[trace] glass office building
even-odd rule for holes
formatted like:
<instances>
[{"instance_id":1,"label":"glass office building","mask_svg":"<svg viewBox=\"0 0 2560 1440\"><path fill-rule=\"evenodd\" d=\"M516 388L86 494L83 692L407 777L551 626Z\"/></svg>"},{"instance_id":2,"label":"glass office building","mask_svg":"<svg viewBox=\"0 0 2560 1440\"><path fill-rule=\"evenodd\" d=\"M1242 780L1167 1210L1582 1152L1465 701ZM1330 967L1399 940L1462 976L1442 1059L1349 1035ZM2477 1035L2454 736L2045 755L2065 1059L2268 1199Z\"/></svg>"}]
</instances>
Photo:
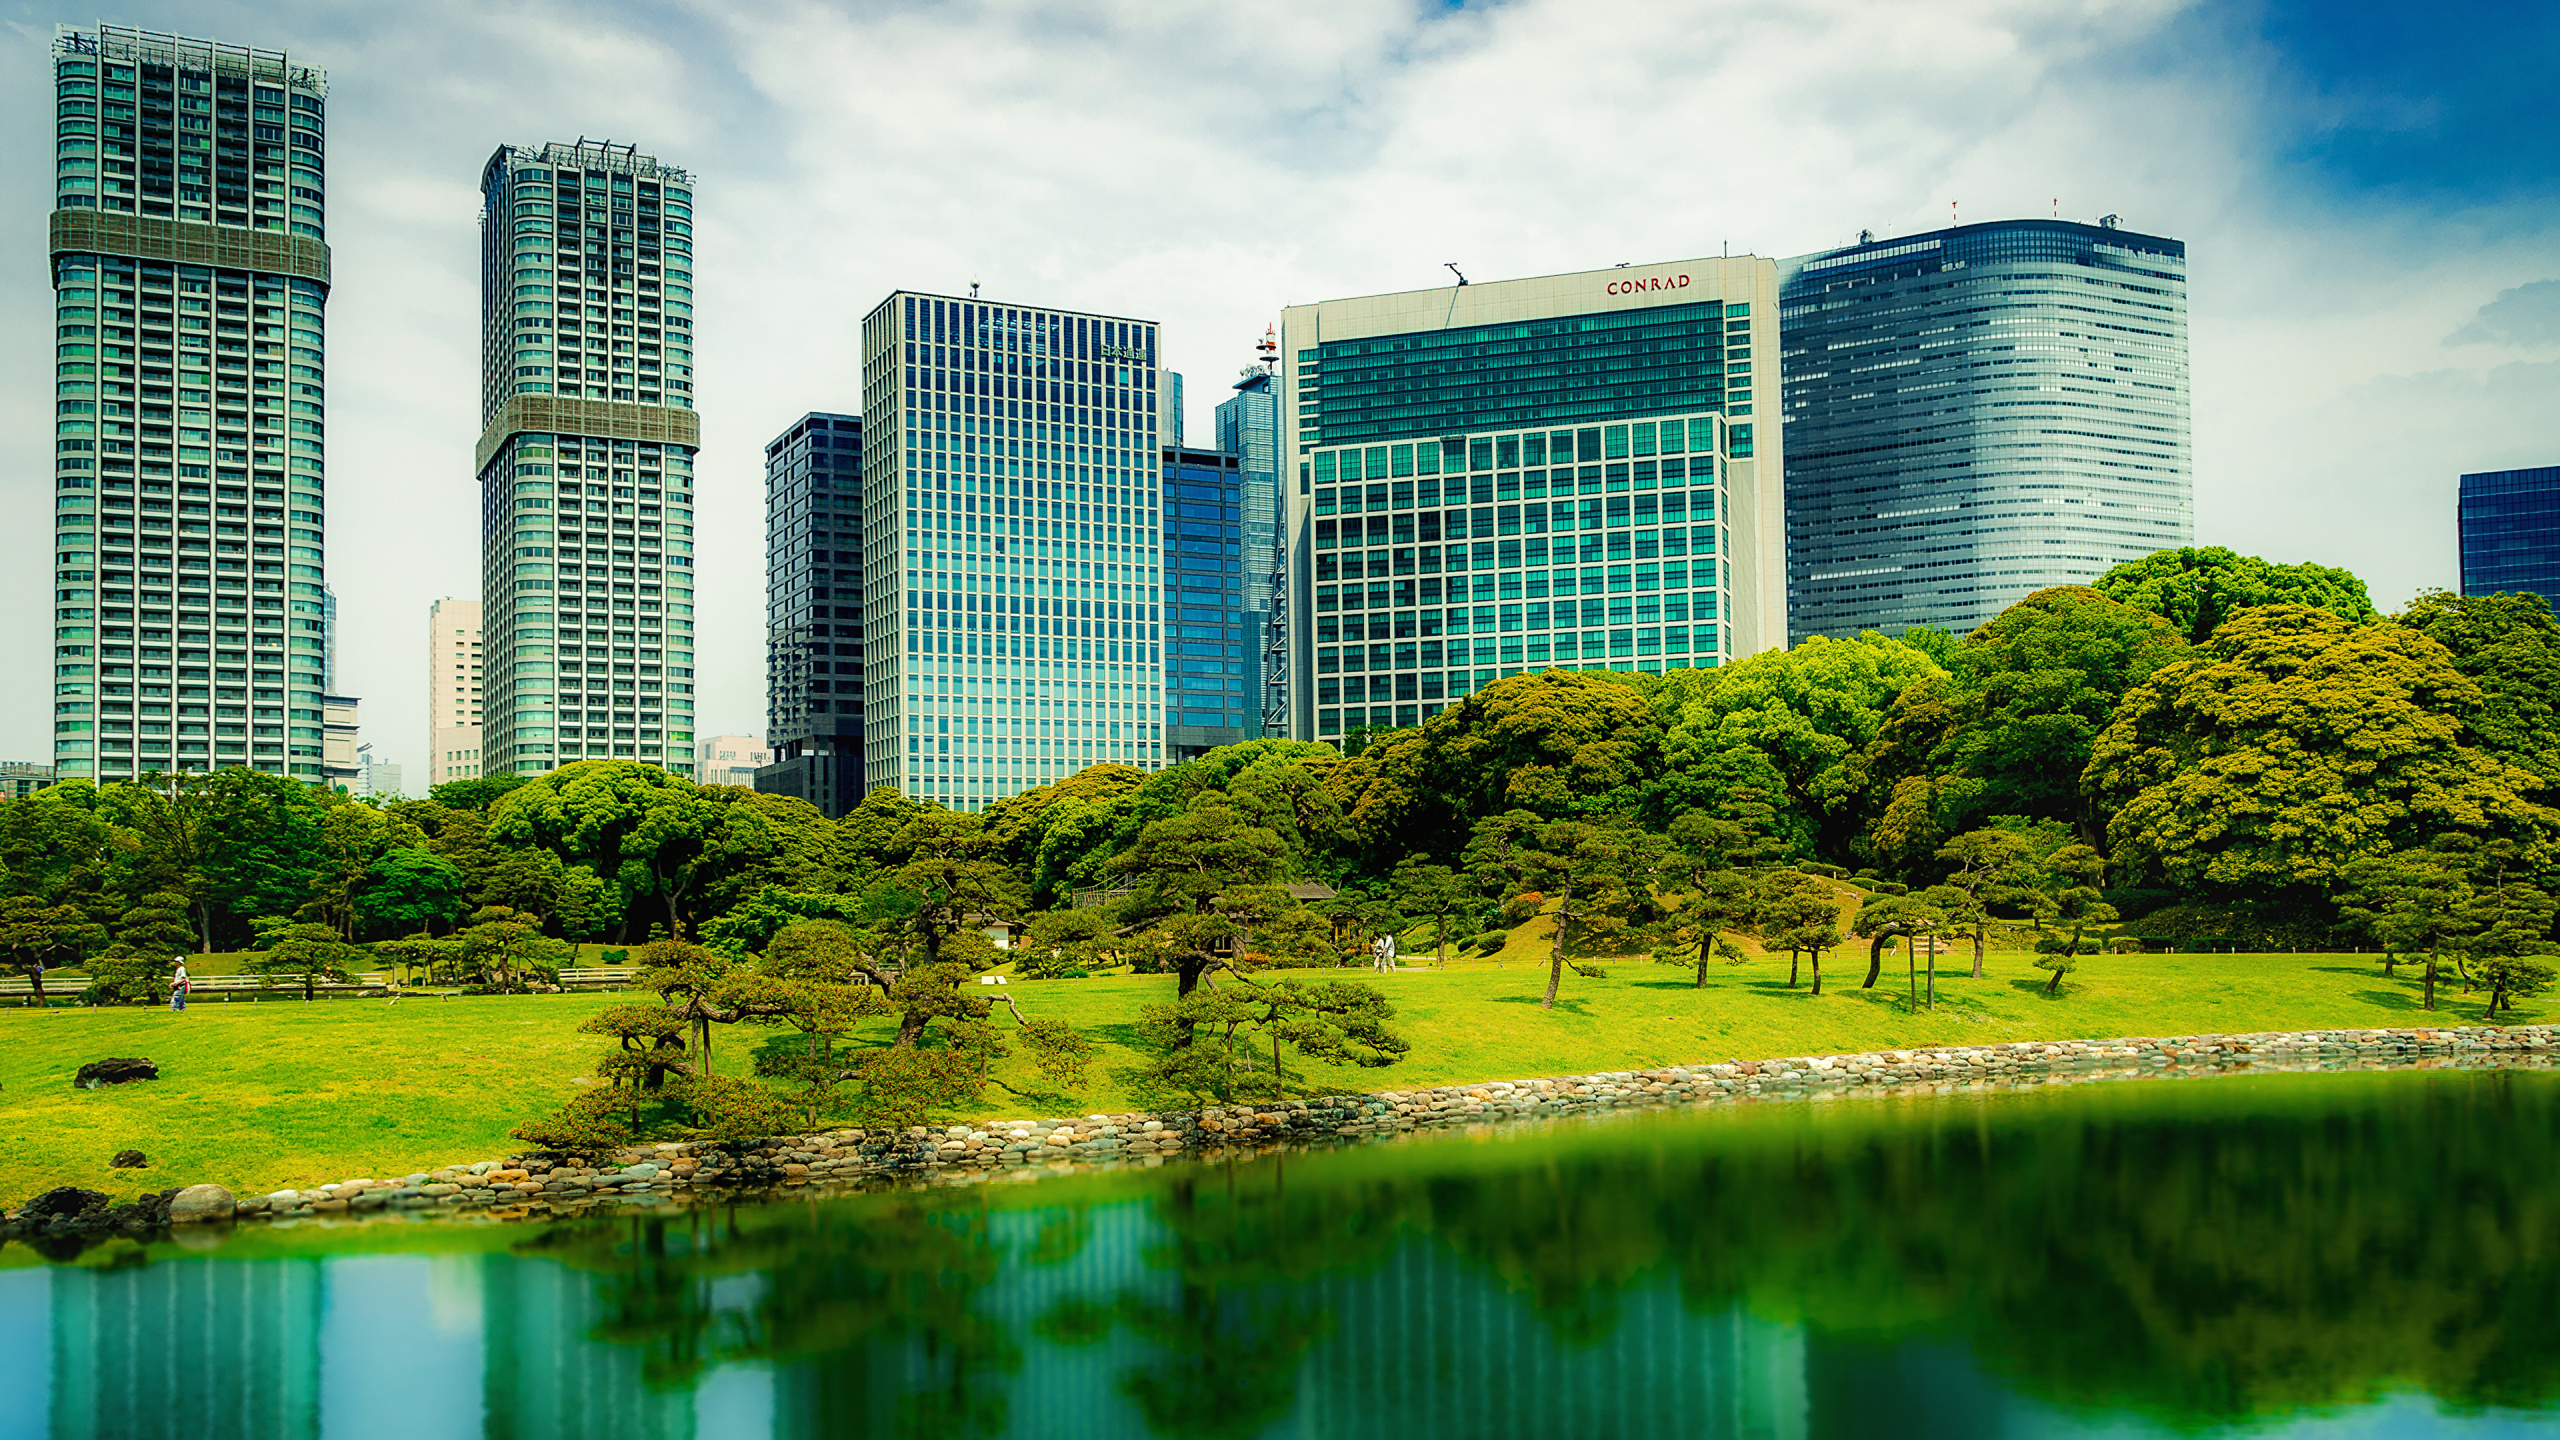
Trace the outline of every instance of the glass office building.
<instances>
[{"instance_id":1,"label":"glass office building","mask_svg":"<svg viewBox=\"0 0 2560 1440\"><path fill-rule=\"evenodd\" d=\"M1244 485L1239 458L1230 452L1168 447L1163 450L1163 508L1165 740L1167 758L1178 761L1261 734L1251 683L1258 636L1246 606L1250 580L1244 553Z\"/></svg>"},{"instance_id":2,"label":"glass office building","mask_svg":"<svg viewBox=\"0 0 2560 1440\"><path fill-rule=\"evenodd\" d=\"M1919 623L1965 634L2035 589L2090 581L2117 563L2193 542L2184 242L2098 225L2022 219L1862 243L1785 261L1783 313L1789 631L1797 636L1901 630Z\"/></svg>"},{"instance_id":3,"label":"glass office building","mask_svg":"<svg viewBox=\"0 0 2560 1440\"><path fill-rule=\"evenodd\" d=\"M863 599L866 784L968 810L1107 761L1151 770L1164 764L1160 455L1160 333L1152 321L901 291L878 305L863 321Z\"/></svg>"},{"instance_id":4,"label":"glass office building","mask_svg":"<svg viewBox=\"0 0 2560 1440\"><path fill-rule=\"evenodd\" d=\"M1293 733L1324 740L1365 728L1412 725L1500 677L1548 667L1649 671L1708 666L1784 644L1779 435L1756 421L1755 371L1776 341L1776 267L1765 258L1734 256L1293 306L1283 316L1281 392L1294 478L1289 531Z\"/></svg>"},{"instance_id":5,"label":"glass office building","mask_svg":"<svg viewBox=\"0 0 2560 1440\"><path fill-rule=\"evenodd\" d=\"M861 420L853 415L812 413L791 424L766 447L768 743L772 762L755 775L755 789L805 798L833 819L859 804L863 791Z\"/></svg>"},{"instance_id":6,"label":"glass office building","mask_svg":"<svg viewBox=\"0 0 2560 1440\"><path fill-rule=\"evenodd\" d=\"M689 770L693 746L693 483L700 428L693 406L692 177L623 145L584 143L499 147L483 170L483 426L476 457L482 500L485 652L484 773L539 773L578 759L615 757Z\"/></svg>"},{"instance_id":7,"label":"glass office building","mask_svg":"<svg viewBox=\"0 0 2560 1440\"><path fill-rule=\"evenodd\" d=\"M321 781L325 652L325 311L332 275L324 224L326 76L273 51L104 25L57 31L52 47L57 137L49 248L55 297L54 765L61 778L110 779L239 765Z\"/></svg>"},{"instance_id":8,"label":"glass office building","mask_svg":"<svg viewBox=\"0 0 2560 1440\"><path fill-rule=\"evenodd\" d=\"M2473 595L2531 591L2560 606L2560 466L2465 474L2460 479L2458 521L2462 594Z\"/></svg>"},{"instance_id":9,"label":"glass office building","mask_svg":"<svg viewBox=\"0 0 2560 1440\"><path fill-rule=\"evenodd\" d=\"M1235 395L1215 408L1219 448L1237 459L1242 519L1247 696L1257 733L1287 734L1289 723L1284 686L1287 633L1279 612L1285 608L1280 543L1282 520L1279 454L1277 378L1267 367L1255 365L1234 387Z\"/></svg>"}]
</instances>

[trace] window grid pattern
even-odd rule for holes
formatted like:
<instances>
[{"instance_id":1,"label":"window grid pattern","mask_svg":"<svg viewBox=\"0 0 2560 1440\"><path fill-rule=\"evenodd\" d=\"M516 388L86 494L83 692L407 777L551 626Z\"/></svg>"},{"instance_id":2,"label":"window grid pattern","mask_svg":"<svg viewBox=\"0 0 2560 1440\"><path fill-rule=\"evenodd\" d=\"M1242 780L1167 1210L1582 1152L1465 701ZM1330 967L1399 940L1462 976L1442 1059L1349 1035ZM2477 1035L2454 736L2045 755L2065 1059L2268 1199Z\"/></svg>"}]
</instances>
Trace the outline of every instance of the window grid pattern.
<instances>
[{"instance_id":1,"label":"window grid pattern","mask_svg":"<svg viewBox=\"0 0 2560 1440\"><path fill-rule=\"evenodd\" d=\"M173 262L147 253L155 235L175 250L217 233L267 231L322 242L326 77L276 53L107 26L58 32L52 55L57 108L57 212L135 216L135 253L56 252L52 267L55 290L55 772L62 778L121 779L157 772L247 766L318 782L322 777L324 665L328 638L324 572L325 282L305 275Z\"/></svg>"},{"instance_id":2,"label":"window grid pattern","mask_svg":"<svg viewBox=\"0 0 2560 1440\"><path fill-rule=\"evenodd\" d=\"M2560 608L2560 466L2465 474L2460 480L2458 521L2462 593L2468 596L2520 591L2538 593Z\"/></svg>"},{"instance_id":3,"label":"window grid pattern","mask_svg":"<svg viewBox=\"0 0 2560 1440\"><path fill-rule=\"evenodd\" d=\"M866 784L970 810L1104 762L1151 770L1164 765L1161 506L1158 448L1160 336L1153 322L900 291L864 320L864 579Z\"/></svg>"},{"instance_id":4,"label":"window grid pattern","mask_svg":"<svg viewBox=\"0 0 2560 1440\"><path fill-rule=\"evenodd\" d=\"M810 800L832 819L860 802L863 763L861 421L853 415L812 413L785 430L766 449L768 740L779 773L769 778L768 788Z\"/></svg>"},{"instance_id":5,"label":"window grid pattern","mask_svg":"<svg viewBox=\"0 0 2560 1440\"><path fill-rule=\"evenodd\" d=\"M2113 564L2193 541L2184 244L2075 222L2022 220L1887 240L1792 262L1781 287L1789 630L1797 638L1929 625L1965 634L2037 588L2090 581Z\"/></svg>"}]
</instances>

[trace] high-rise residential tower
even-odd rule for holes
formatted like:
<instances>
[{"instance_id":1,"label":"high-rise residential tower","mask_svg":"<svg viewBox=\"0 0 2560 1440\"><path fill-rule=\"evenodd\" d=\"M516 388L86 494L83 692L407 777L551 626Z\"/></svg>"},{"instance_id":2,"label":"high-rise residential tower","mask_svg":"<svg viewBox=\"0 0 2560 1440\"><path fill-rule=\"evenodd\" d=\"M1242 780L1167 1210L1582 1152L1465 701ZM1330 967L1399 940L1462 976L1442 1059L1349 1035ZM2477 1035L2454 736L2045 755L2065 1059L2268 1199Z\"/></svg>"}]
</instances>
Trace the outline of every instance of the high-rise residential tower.
<instances>
[{"instance_id":1,"label":"high-rise residential tower","mask_svg":"<svg viewBox=\"0 0 2560 1440\"><path fill-rule=\"evenodd\" d=\"M899 291L863 322L864 617L867 784L969 810L1106 760L1152 770L1163 765L1160 503L1158 477L1160 331L1152 321Z\"/></svg>"},{"instance_id":2,"label":"high-rise residential tower","mask_svg":"<svg viewBox=\"0 0 2560 1440\"><path fill-rule=\"evenodd\" d=\"M861 419L848 414L811 413L794 422L766 447L768 733L771 762L753 781L759 790L805 798L833 819L859 804L863 794L863 696Z\"/></svg>"},{"instance_id":3,"label":"high-rise residential tower","mask_svg":"<svg viewBox=\"0 0 2560 1440\"><path fill-rule=\"evenodd\" d=\"M2560 465L2467 474L2460 477L2458 509L2460 584L2464 595L2527 591L2540 594L2560 608Z\"/></svg>"},{"instance_id":4,"label":"high-rise residential tower","mask_svg":"<svg viewBox=\"0 0 2560 1440\"><path fill-rule=\"evenodd\" d=\"M1281 588L1279 441L1276 377L1267 365L1249 366L1234 387L1235 395L1215 408L1219 448L1237 458L1241 497L1248 704L1260 733L1288 734L1288 718L1281 684L1287 647L1286 626L1275 620L1286 599ZM1263 346L1276 352L1276 337L1267 337Z\"/></svg>"},{"instance_id":5,"label":"high-rise residential tower","mask_svg":"<svg viewBox=\"0 0 2560 1440\"><path fill-rule=\"evenodd\" d=\"M1168 444L1163 449L1163 513L1165 737L1167 757L1179 761L1260 735L1260 718L1251 684L1260 639L1246 606L1252 580L1244 554L1244 483L1237 455L1223 450L1199 450Z\"/></svg>"},{"instance_id":6,"label":"high-rise residential tower","mask_svg":"<svg viewBox=\"0 0 2560 1440\"><path fill-rule=\"evenodd\" d=\"M2046 220L1999 221L1859 244L1785 261L1783 312L1789 627L1798 636L1933 626L1964 634L2035 589L2092 580L2116 563L2193 542L2184 242L2115 229L2112 217L2096 225Z\"/></svg>"},{"instance_id":7,"label":"high-rise residential tower","mask_svg":"<svg viewBox=\"0 0 2560 1440\"><path fill-rule=\"evenodd\" d=\"M694 737L692 516L699 429L693 406L693 178L628 146L584 142L500 147L483 170L483 420L477 455L483 519L483 592L487 663L483 773L539 773L576 759L619 757L681 770L690 764Z\"/></svg>"},{"instance_id":8,"label":"high-rise residential tower","mask_svg":"<svg viewBox=\"0 0 2560 1440\"><path fill-rule=\"evenodd\" d=\"M326 76L273 51L104 25L58 31L53 44L58 159L49 243L56 306L55 763L62 777L102 779L242 765L319 782L323 770L325 315L331 276L324 221Z\"/></svg>"},{"instance_id":9,"label":"high-rise residential tower","mask_svg":"<svg viewBox=\"0 0 2560 1440\"><path fill-rule=\"evenodd\" d=\"M1292 733L1327 740L1361 728L1412 725L1500 677L1551 667L1648 671L1709 666L1785 644L1780 432L1755 422L1754 366L1769 364L1777 335L1777 266L1763 257L1700 259L1291 306L1281 322L1281 414L1287 417Z\"/></svg>"},{"instance_id":10,"label":"high-rise residential tower","mask_svg":"<svg viewBox=\"0 0 2560 1440\"><path fill-rule=\"evenodd\" d=\"M424 775L427 786L477 777L481 774L484 686L483 606L479 601L444 598L431 603L428 635L429 759Z\"/></svg>"}]
</instances>

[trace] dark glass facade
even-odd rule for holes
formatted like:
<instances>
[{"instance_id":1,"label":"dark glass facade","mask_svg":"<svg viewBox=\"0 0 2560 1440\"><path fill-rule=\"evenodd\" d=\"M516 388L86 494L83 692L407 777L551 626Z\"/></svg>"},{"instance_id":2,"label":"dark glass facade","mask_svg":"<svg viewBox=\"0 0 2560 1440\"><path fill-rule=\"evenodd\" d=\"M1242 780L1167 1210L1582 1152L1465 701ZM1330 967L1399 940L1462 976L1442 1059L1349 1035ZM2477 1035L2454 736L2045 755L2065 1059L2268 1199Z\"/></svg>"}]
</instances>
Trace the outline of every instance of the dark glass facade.
<instances>
[{"instance_id":1,"label":"dark glass facade","mask_svg":"<svg viewBox=\"0 0 2560 1440\"><path fill-rule=\"evenodd\" d=\"M1301 358L1301 400L1320 405L1314 427L1301 426L1303 443L1327 446L1470 431L1713 409L1725 402L1725 306L1706 302L1325 342Z\"/></svg>"},{"instance_id":2,"label":"dark glass facade","mask_svg":"<svg viewBox=\"0 0 2560 1440\"><path fill-rule=\"evenodd\" d=\"M1215 747L1258 737L1262 731L1252 684L1255 648L1261 640L1246 606L1247 578L1244 556L1244 480L1238 455L1222 451L1167 447L1164 451L1163 555L1167 625L1164 660L1167 758L1188 759Z\"/></svg>"},{"instance_id":3,"label":"dark glass facade","mask_svg":"<svg viewBox=\"0 0 2560 1440\"><path fill-rule=\"evenodd\" d=\"M795 422L768 445L766 453L767 556L768 740L775 762L757 773L757 790L804 797L832 819L858 805L863 793L864 755L861 462L862 421L852 414L812 413Z\"/></svg>"},{"instance_id":4,"label":"dark glass facade","mask_svg":"<svg viewBox=\"0 0 2560 1440\"><path fill-rule=\"evenodd\" d=\"M2116 563L2193 541L2184 242L2066 221L2007 221L1874 241L1783 262L1781 313L1789 631L1794 637L1899 631L1920 623L1964 634L2035 589L2091 580Z\"/></svg>"},{"instance_id":5,"label":"dark glass facade","mask_svg":"<svg viewBox=\"0 0 2560 1440\"><path fill-rule=\"evenodd\" d=\"M2528 591L2542 595L2560 609L2560 466L2464 474L2460 481L2458 521L2462 594L2473 595Z\"/></svg>"},{"instance_id":6,"label":"dark glass facade","mask_svg":"<svg viewBox=\"0 0 2560 1440\"><path fill-rule=\"evenodd\" d=\"M1241 484L1248 712L1259 718L1264 733L1285 733L1288 721L1284 682L1288 639L1280 538L1283 522L1279 469L1278 400L1274 375L1258 369L1236 384L1234 396L1216 408L1219 448L1236 457Z\"/></svg>"}]
</instances>

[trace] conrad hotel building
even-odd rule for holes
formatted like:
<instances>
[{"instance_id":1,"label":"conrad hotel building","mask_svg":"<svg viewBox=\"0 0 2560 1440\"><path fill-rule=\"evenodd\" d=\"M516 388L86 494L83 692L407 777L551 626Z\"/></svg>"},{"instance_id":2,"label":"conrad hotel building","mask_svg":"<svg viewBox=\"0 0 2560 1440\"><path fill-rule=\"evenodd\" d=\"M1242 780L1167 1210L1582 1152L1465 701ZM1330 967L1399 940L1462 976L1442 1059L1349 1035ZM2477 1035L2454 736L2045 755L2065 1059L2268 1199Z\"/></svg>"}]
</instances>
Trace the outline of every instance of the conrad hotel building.
<instances>
[{"instance_id":1,"label":"conrad hotel building","mask_svg":"<svg viewBox=\"0 0 2560 1440\"><path fill-rule=\"evenodd\" d=\"M1732 256L1329 301L1284 311L1281 410L1287 493L1291 730L1301 738L1330 739L1366 727L1410 726L1501 677L1551 667L1647 671L1711 666L1786 644L1782 454L1776 415L1777 265L1767 258Z\"/></svg>"}]
</instances>

